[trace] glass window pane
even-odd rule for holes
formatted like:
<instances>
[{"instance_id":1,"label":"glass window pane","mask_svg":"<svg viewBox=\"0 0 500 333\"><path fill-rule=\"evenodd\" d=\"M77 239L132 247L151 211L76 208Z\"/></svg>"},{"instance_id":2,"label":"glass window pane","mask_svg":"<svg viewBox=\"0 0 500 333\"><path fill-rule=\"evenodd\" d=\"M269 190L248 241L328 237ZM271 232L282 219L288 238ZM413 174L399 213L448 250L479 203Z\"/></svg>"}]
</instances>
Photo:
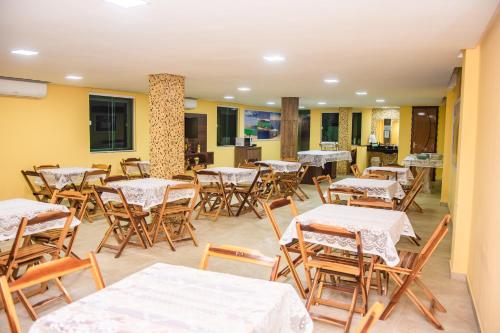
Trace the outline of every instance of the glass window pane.
<instances>
[{"instance_id":1,"label":"glass window pane","mask_svg":"<svg viewBox=\"0 0 500 333\"><path fill-rule=\"evenodd\" d=\"M338 142L338 137L339 117L339 113L322 113L322 136L321 141L326 142Z\"/></svg>"},{"instance_id":2,"label":"glass window pane","mask_svg":"<svg viewBox=\"0 0 500 333\"><path fill-rule=\"evenodd\" d=\"M354 145L361 145L361 135L362 117L362 113L352 113L352 142L350 142Z\"/></svg>"},{"instance_id":3,"label":"glass window pane","mask_svg":"<svg viewBox=\"0 0 500 333\"><path fill-rule=\"evenodd\" d=\"M237 134L238 108L217 107L217 146L234 145Z\"/></svg>"}]
</instances>

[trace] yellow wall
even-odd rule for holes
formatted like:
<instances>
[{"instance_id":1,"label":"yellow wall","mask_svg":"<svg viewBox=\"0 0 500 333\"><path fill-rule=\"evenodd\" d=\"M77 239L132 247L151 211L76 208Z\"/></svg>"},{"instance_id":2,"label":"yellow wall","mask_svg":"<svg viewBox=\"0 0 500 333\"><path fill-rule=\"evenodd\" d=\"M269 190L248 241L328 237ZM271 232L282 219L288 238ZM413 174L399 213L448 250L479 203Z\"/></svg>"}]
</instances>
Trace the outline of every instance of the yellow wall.
<instances>
[{"instance_id":1,"label":"yellow wall","mask_svg":"<svg viewBox=\"0 0 500 333\"><path fill-rule=\"evenodd\" d=\"M278 109L252 106L233 103L218 102L198 100L197 108L193 110L186 110L187 113L192 113L207 114L207 150L214 152L214 166L234 166L234 147L225 147L217 146L217 106L222 106L235 107L239 109L238 116L238 134L240 137L244 137L244 110L248 109L252 110L273 111L281 111ZM280 160L280 140L257 140L253 142L262 148L262 159L264 160L275 159Z\"/></svg>"},{"instance_id":2,"label":"yellow wall","mask_svg":"<svg viewBox=\"0 0 500 333\"><path fill-rule=\"evenodd\" d=\"M437 141L437 153L442 154L444 154L444 142L445 134L446 112L446 104L444 103L439 106L438 120ZM436 179L442 179L442 177L443 169L437 169L436 172Z\"/></svg>"},{"instance_id":3,"label":"yellow wall","mask_svg":"<svg viewBox=\"0 0 500 333\"><path fill-rule=\"evenodd\" d=\"M0 199L20 197L31 197L20 171L24 169L32 169L33 165L38 164L59 163L65 166L89 166L93 163L113 163L113 172L119 172L119 162L123 157L139 156L144 159L148 159L149 153L149 136L148 99L145 94L126 92L120 92L89 88L81 88L49 84L47 97L42 99L34 99L10 97L0 97L0 150L3 157L0 178ZM135 101L135 152L105 153L90 153L89 124L89 93L98 93L122 96L133 97Z\"/></svg>"},{"instance_id":4,"label":"yellow wall","mask_svg":"<svg viewBox=\"0 0 500 333\"><path fill-rule=\"evenodd\" d=\"M412 107L410 106L400 106L400 129L399 134L398 157L398 163L403 165L403 159L409 155L411 150L411 137Z\"/></svg>"},{"instance_id":5,"label":"yellow wall","mask_svg":"<svg viewBox=\"0 0 500 333\"><path fill-rule=\"evenodd\" d=\"M467 147L460 147L460 155L472 150L474 154L459 159L455 215L455 225L469 225L469 229L454 230L454 233L470 231L466 236L458 235L456 245L453 252L453 262L466 261L462 266L466 269L470 289L481 328L483 333L493 333L500 332L500 318L497 305L500 294L500 285L498 281L500 274L500 243L498 239L500 232L500 224L498 219L500 178L498 174L498 165L500 165L500 148L498 141L500 118L500 15L497 14L477 49L466 51L465 63L464 87L462 91L462 113L465 113L461 128L477 128L474 136L468 134L474 130L459 134L464 140L460 142L462 146L465 140ZM465 256L457 247L464 247L469 253ZM470 237L469 242L458 243L460 238L465 238ZM467 122L476 115L477 124ZM466 164L461 162L466 159L470 161ZM466 204L470 201L472 207Z\"/></svg>"}]
</instances>

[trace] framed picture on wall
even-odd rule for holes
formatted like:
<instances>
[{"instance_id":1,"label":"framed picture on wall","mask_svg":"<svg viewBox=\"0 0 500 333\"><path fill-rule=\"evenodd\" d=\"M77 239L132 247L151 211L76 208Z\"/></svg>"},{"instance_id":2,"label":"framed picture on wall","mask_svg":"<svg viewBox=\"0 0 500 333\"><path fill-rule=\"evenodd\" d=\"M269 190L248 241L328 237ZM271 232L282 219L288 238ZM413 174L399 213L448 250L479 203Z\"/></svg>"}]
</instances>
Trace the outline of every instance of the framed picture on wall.
<instances>
[{"instance_id":1,"label":"framed picture on wall","mask_svg":"<svg viewBox=\"0 0 500 333\"><path fill-rule=\"evenodd\" d=\"M246 137L250 137L254 140L280 140L281 113L277 112L265 111L245 110L244 115L244 133Z\"/></svg>"}]
</instances>

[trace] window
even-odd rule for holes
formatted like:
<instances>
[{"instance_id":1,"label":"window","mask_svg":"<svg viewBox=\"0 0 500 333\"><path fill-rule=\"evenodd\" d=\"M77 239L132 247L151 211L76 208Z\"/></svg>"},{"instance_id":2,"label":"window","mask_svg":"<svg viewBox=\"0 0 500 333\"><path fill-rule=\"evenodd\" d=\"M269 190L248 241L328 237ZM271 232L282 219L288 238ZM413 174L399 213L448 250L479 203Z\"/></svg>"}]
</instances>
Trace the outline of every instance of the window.
<instances>
[{"instance_id":1,"label":"window","mask_svg":"<svg viewBox=\"0 0 500 333\"><path fill-rule=\"evenodd\" d=\"M322 113L322 133L321 142L338 142L339 113Z\"/></svg>"},{"instance_id":2,"label":"window","mask_svg":"<svg viewBox=\"0 0 500 333\"><path fill-rule=\"evenodd\" d=\"M90 95L89 99L90 113L90 152L132 150L133 148L133 99L128 98L94 95Z\"/></svg>"},{"instance_id":3,"label":"window","mask_svg":"<svg viewBox=\"0 0 500 333\"><path fill-rule=\"evenodd\" d=\"M362 117L362 113L356 112L352 114L352 131L351 144L354 145L361 145L361 135Z\"/></svg>"},{"instance_id":4,"label":"window","mask_svg":"<svg viewBox=\"0 0 500 333\"><path fill-rule=\"evenodd\" d=\"M235 145L235 139L237 135L238 110L237 108L221 107L217 107L217 146Z\"/></svg>"}]
</instances>

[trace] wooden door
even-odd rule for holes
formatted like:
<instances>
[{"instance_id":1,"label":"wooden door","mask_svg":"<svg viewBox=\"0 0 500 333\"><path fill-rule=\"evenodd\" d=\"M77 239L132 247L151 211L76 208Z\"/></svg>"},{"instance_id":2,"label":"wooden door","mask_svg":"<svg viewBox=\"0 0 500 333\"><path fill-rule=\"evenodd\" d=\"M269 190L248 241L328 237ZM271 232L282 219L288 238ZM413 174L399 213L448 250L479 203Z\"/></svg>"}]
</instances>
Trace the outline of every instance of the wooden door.
<instances>
[{"instance_id":1,"label":"wooden door","mask_svg":"<svg viewBox=\"0 0 500 333\"><path fill-rule=\"evenodd\" d=\"M298 139L298 151L306 151L310 149L310 110L299 110Z\"/></svg>"},{"instance_id":2,"label":"wooden door","mask_svg":"<svg viewBox=\"0 0 500 333\"><path fill-rule=\"evenodd\" d=\"M413 107L412 118L411 143L411 153L435 153L437 146L437 137L438 115L439 108L436 106L423 107L417 106L419 107Z\"/></svg>"}]
</instances>

